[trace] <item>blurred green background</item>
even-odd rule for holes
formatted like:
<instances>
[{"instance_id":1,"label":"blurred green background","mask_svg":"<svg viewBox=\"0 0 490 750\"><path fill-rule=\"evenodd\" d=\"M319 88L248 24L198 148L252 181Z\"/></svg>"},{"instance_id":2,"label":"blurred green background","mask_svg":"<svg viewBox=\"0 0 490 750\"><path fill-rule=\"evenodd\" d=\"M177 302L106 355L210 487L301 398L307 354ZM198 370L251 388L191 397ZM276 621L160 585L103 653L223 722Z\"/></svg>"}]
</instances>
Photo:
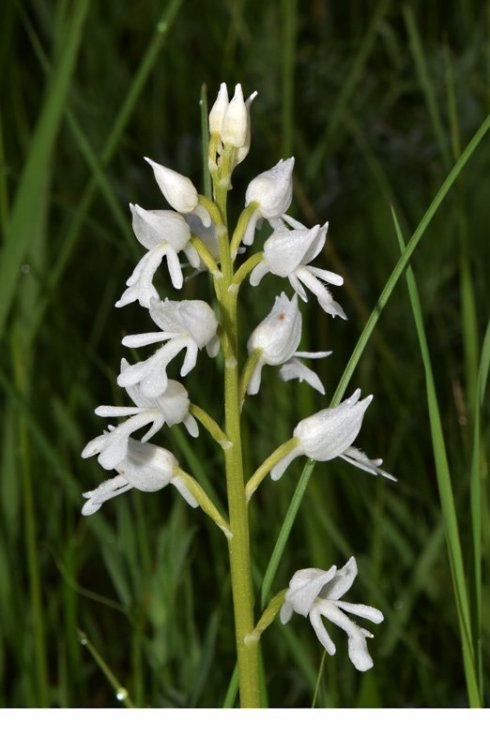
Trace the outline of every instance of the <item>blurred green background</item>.
<instances>
[{"instance_id":1,"label":"blurred green background","mask_svg":"<svg viewBox=\"0 0 490 750\"><path fill-rule=\"evenodd\" d=\"M159 209L164 203L143 156L149 156L203 184L199 101L204 83L211 103L222 80L260 93L253 105L251 153L235 174L230 213L238 215L249 180L284 156L296 156L294 203L290 213L308 225L330 220L329 239L322 265L345 276L345 287L333 291L350 319L331 321L314 302L304 308L303 350L333 349L333 356L317 364L328 399L295 382L282 385L272 367L265 371L261 391L244 409L246 457L249 474L291 431L300 418L327 406L355 344L400 255L390 207L394 205L407 242L451 168L490 110L490 1L412 2L210 0L99 2L84 0L5 0L0 33L1 130L0 216L4 241L0 263L0 378L2 410L0 529L0 704L5 706L113 707L127 703L121 684L135 706L222 706L234 666L233 629L226 549L220 535L199 511L193 511L169 488L159 496L134 493L112 501L93 518L81 518L82 493L107 478L96 461L81 461L81 448L106 425L92 413L98 404L128 404L115 381L122 355L121 336L153 328L142 309L113 307L141 251L131 232L128 202ZM297 568L341 565L354 553L361 573L347 599L376 605L386 614L370 645L375 668L362 676L348 662L344 634L329 628L339 651L322 666L322 650L307 622L297 615L287 627L275 623L263 637L264 677L271 706L455 707L468 705L457 613L430 432L423 366L405 279L400 278L348 387L376 395L356 444L400 479L396 486L336 461L316 466L271 592L284 588ZM488 402L479 408L478 375L488 317L490 154L488 134L457 180L412 256L442 421L472 612L483 606L481 630L473 619L474 640L482 646L481 683L489 667L488 583ZM257 591L303 465L297 459L279 484L266 479L250 507ZM205 435L195 442L176 427L158 437L216 498L223 495L222 461ZM222 418L221 389L213 361L203 357L185 382L193 401ZM241 298L244 342L284 286L268 276L257 291L245 285ZM209 283L204 274L186 283L184 296L209 299ZM483 585L479 581L477 532L482 538ZM161 272L160 294L178 298Z\"/></svg>"}]
</instances>

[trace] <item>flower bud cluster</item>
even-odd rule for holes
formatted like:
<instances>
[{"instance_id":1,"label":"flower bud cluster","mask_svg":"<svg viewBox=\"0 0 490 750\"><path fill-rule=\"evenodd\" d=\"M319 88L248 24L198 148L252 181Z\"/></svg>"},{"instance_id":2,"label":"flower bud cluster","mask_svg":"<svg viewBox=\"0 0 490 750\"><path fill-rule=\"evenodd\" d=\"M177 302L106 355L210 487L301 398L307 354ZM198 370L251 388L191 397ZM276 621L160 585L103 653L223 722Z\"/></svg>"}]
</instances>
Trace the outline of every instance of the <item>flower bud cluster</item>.
<instances>
[{"instance_id":1,"label":"flower bud cluster","mask_svg":"<svg viewBox=\"0 0 490 750\"><path fill-rule=\"evenodd\" d=\"M229 190L232 171L245 158L250 147L250 108L256 93L245 99L239 83L230 101L224 82L209 113L209 168L213 182L215 203L201 195L189 178L147 158L158 187L170 208L146 209L130 204L133 232L145 251L126 283L126 289L116 304L118 308L136 302L148 313L157 330L124 336L121 344L132 349L156 346L147 358L131 363L122 358L117 384L127 392L133 406L98 406L95 414L107 418L126 418L118 426L113 425L86 445L82 457L97 456L100 466L117 474L83 496L87 499L81 513L88 515L98 510L104 502L132 488L154 493L172 483L192 508L200 505L215 521L217 516L195 481L179 468L177 458L165 448L148 442L163 428L182 423L194 439L200 434L196 415L225 451L232 445L227 436L201 408L192 405L186 387L166 373L178 360L182 379L194 369L203 349L212 358L218 354L223 333L213 308L205 300L173 300L160 297L155 276L165 260L169 282L175 290L183 289L185 268L211 270L219 304L233 286L237 288L249 272L251 287L257 287L268 274L287 280L292 289L291 299L284 291L276 298L269 313L250 334L247 345L248 357L242 372L242 397L259 393L264 366L277 367L282 380L304 381L323 396L326 391L318 375L301 360L326 358L331 351L309 352L299 351L302 332L300 301L307 304L309 292L329 316L347 319L344 311L326 285L342 286L342 276L316 266L326 242L328 223L307 228L287 214L292 200L294 157L282 160L253 179L246 190L244 208L230 244L223 244L224 231L216 195ZM341 570L304 569L292 577L280 618L286 623L294 611L309 617L320 640L330 655L336 650L319 617L324 616L348 632L350 658L358 669L368 669L372 664L365 642L369 633L350 621L343 610L381 623L382 613L366 606L340 603L340 596L350 587L358 571L353 557ZM299 422L288 442L263 464L273 480L279 479L295 457L304 456L319 462L339 457L365 471L394 479L380 468L381 459L369 459L354 445L372 396L361 399L359 389L337 407L323 409ZM265 220L272 232L257 255L247 259L225 291L216 284L232 271L238 245L252 246L257 229ZM144 429L139 440L133 436Z\"/></svg>"},{"instance_id":2,"label":"flower bud cluster","mask_svg":"<svg viewBox=\"0 0 490 750\"><path fill-rule=\"evenodd\" d=\"M257 95L256 91L245 100L240 83L236 85L233 97L230 101L226 84L222 83L216 100L209 113L209 132L210 136L208 154L208 163L211 174L219 173L225 187L230 187L228 172L230 175L234 168L245 159L250 149L251 137L250 110L252 103Z\"/></svg>"}]
</instances>

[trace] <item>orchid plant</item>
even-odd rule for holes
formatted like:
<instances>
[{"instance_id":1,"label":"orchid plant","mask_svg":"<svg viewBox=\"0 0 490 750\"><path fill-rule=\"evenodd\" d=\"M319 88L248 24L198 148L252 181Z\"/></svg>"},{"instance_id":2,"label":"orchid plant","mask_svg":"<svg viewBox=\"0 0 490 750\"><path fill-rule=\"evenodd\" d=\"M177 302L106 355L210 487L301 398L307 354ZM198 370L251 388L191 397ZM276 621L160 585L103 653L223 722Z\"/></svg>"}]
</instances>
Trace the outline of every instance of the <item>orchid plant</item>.
<instances>
[{"instance_id":1,"label":"orchid plant","mask_svg":"<svg viewBox=\"0 0 490 750\"><path fill-rule=\"evenodd\" d=\"M221 530L228 547L234 611L240 697L242 707L260 707L259 644L261 634L277 616L285 625L295 612L309 618L318 639L328 654L333 655L336 648L322 621L323 617L347 632L349 657L355 668L363 672L374 665L365 642L372 634L351 620L348 613L380 624L384 615L373 607L340 601L358 574L353 556L339 571L334 564L329 570L302 569L292 575L288 589L275 595L260 617L255 619L249 531L249 501L267 475L278 481L295 457L302 456L325 462L338 457L371 474L395 479L381 468L381 459L370 459L354 445L372 396L361 399L360 389L336 407L325 408L299 422L290 439L278 447L246 482L242 456L242 408L245 398L259 394L263 367L276 367L283 381L299 379L324 396L326 391L318 375L301 361L327 357L331 352L298 352L302 333L302 320L299 301L306 303L310 292L327 315L347 318L326 285L342 286L342 276L310 264L321 255L329 224L307 228L287 214L292 198L294 157L282 160L253 179L246 190L245 206L233 230L227 224L227 202L233 170L246 158L250 147L250 109L256 93L245 100L239 84L230 100L224 83L209 113L208 165L212 184L212 198L200 195L189 178L146 158L158 185L170 208L149 210L130 204L134 234L146 251L128 279L117 308L136 302L147 310L157 330L123 337L122 344L131 349L158 346L147 358L131 364L123 357L117 381L134 405L125 407L99 406L95 414L108 418L127 418L89 442L81 456L97 456L102 467L117 474L86 494L82 514L96 513L106 501L134 488L147 492L156 492L172 484L191 508L200 508ZM228 514L224 517L197 481L180 467L177 458L165 448L150 442L165 425L170 426L182 423L192 438L198 439L200 427L208 431L223 455ZM209 357L224 357L224 425L220 425L200 406L192 404L185 386L166 374L175 359L180 361L180 378L185 378L197 365L204 349ZM246 279L255 288L267 273L287 280L292 288L291 298L284 291L274 300L270 313L249 335L246 354L238 351L238 294ZM184 268L209 272L216 301L214 308L204 300L161 300L154 279L156 272L166 274L175 290L184 288ZM271 231L261 250L247 256L246 249L254 243L256 230L265 220ZM133 436L143 430L139 440Z\"/></svg>"}]
</instances>

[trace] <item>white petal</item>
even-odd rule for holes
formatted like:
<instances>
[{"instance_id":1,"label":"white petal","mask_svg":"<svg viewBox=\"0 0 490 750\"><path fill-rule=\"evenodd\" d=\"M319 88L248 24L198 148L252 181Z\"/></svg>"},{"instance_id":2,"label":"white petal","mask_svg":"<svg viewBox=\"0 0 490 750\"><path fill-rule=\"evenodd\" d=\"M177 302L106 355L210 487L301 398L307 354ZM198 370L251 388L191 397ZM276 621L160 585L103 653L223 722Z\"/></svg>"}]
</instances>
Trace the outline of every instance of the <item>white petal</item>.
<instances>
[{"instance_id":1,"label":"white petal","mask_svg":"<svg viewBox=\"0 0 490 750\"><path fill-rule=\"evenodd\" d=\"M289 587L286 593L285 601L290 603L295 612L304 616L308 615L315 601L323 587L335 576L337 569L334 564L330 569L326 570L314 568L301 569L295 572L289 583Z\"/></svg>"},{"instance_id":2,"label":"white petal","mask_svg":"<svg viewBox=\"0 0 490 750\"><path fill-rule=\"evenodd\" d=\"M331 600L338 600L350 589L358 573L356 560L352 556L343 567L338 570L336 574L332 579L321 591L319 595L321 598Z\"/></svg>"},{"instance_id":3,"label":"white petal","mask_svg":"<svg viewBox=\"0 0 490 750\"><path fill-rule=\"evenodd\" d=\"M152 332L140 334L130 335L123 337L122 344L130 348L138 348L165 341L172 338L174 334L162 332Z\"/></svg>"},{"instance_id":4,"label":"white petal","mask_svg":"<svg viewBox=\"0 0 490 750\"><path fill-rule=\"evenodd\" d=\"M366 641L366 637L372 637L372 634L357 625L341 612L335 603L326 602L322 600L318 600L317 611L346 632L348 636L348 647L349 657L354 666L360 671L366 671L374 665L368 651Z\"/></svg>"},{"instance_id":5,"label":"white petal","mask_svg":"<svg viewBox=\"0 0 490 750\"><path fill-rule=\"evenodd\" d=\"M309 618L318 639L329 655L335 655L336 651L336 648L325 627L318 610L315 606L310 613Z\"/></svg>"},{"instance_id":6,"label":"white petal","mask_svg":"<svg viewBox=\"0 0 490 750\"><path fill-rule=\"evenodd\" d=\"M277 481L284 473L289 466L292 461L297 457L305 454L301 446L298 446L294 448L283 458L274 466L270 473L272 480Z\"/></svg>"},{"instance_id":7,"label":"white petal","mask_svg":"<svg viewBox=\"0 0 490 750\"><path fill-rule=\"evenodd\" d=\"M220 347L220 341L218 335L214 335L211 339L206 345L206 349L208 356L212 358L216 357L219 351Z\"/></svg>"},{"instance_id":8,"label":"white petal","mask_svg":"<svg viewBox=\"0 0 490 750\"><path fill-rule=\"evenodd\" d=\"M183 276L181 267L178 255L172 247L168 246L166 253L168 269L171 280L173 287L177 289L181 289L183 285Z\"/></svg>"},{"instance_id":9,"label":"white petal","mask_svg":"<svg viewBox=\"0 0 490 750\"><path fill-rule=\"evenodd\" d=\"M114 305L119 308L138 300L141 306L149 309L150 301L153 297L158 298L158 293L153 284L153 277L163 258L166 252L167 245L161 244L148 251L139 262L131 275L126 282L128 288Z\"/></svg>"},{"instance_id":10,"label":"white petal","mask_svg":"<svg viewBox=\"0 0 490 750\"><path fill-rule=\"evenodd\" d=\"M137 205L130 204L132 219L133 230L139 242L149 250L164 242L168 243L178 251L183 249L190 240L190 229L183 217L175 211L161 210L146 210Z\"/></svg>"},{"instance_id":11,"label":"white petal","mask_svg":"<svg viewBox=\"0 0 490 750\"><path fill-rule=\"evenodd\" d=\"M330 293L323 283L316 278L307 267L302 266L296 272L296 276L317 298L323 310L334 317L337 315L343 319L348 319L341 306L335 301Z\"/></svg>"},{"instance_id":12,"label":"white petal","mask_svg":"<svg viewBox=\"0 0 490 750\"><path fill-rule=\"evenodd\" d=\"M307 302L308 298L305 290L297 276L293 273L288 276L288 280L296 293L302 301Z\"/></svg>"},{"instance_id":13,"label":"white petal","mask_svg":"<svg viewBox=\"0 0 490 750\"><path fill-rule=\"evenodd\" d=\"M358 468L374 475L380 475L393 481L397 481L396 477L379 468L383 462L381 458L375 459L370 459L361 451L352 445L351 447L344 451L340 457Z\"/></svg>"},{"instance_id":14,"label":"white petal","mask_svg":"<svg viewBox=\"0 0 490 750\"><path fill-rule=\"evenodd\" d=\"M181 478L177 477L173 477L170 484L173 484L179 492L183 498L191 507L196 508L199 504L191 492L187 487Z\"/></svg>"},{"instance_id":15,"label":"white petal","mask_svg":"<svg viewBox=\"0 0 490 750\"><path fill-rule=\"evenodd\" d=\"M189 434L193 437L199 437L199 427L197 422L195 418L191 414L187 414L183 421L184 424Z\"/></svg>"},{"instance_id":16,"label":"white petal","mask_svg":"<svg viewBox=\"0 0 490 750\"><path fill-rule=\"evenodd\" d=\"M319 230L310 245L307 251L304 256L303 261L304 265L308 264L312 260L319 255L323 248L325 244L326 236L328 228L328 221L323 226L319 227Z\"/></svg>"},{"instance_id":17,"label":"white petal","mask_svg":"<svg viewBox=\"0 0 490 750\"><path fill-rule=\"evenodd\" d=\"M157 184L168 202L176 211L183 213L194 211L198 204L198 195L197 191L189 178L178 173L145 157L145 159L152 167Z\"/></svg>"},{"instance_id":18,"label":"white petal","mask_svg":"<svg viewBox=\"0 0 490 750\"><path fill-rule=\"evenodd\" d=\"M166 373L166 368L168 364L179 352L182 348L186 346L186 340L181 339L177 340L174 339L162 347L149 358L128 367L119 374L117 381L118 385L125 387L132 386L140 384L140 393L147 398L156 398L164 392L168 383L168 379Z\"/></svg>"},{"instance_id":19,"label":"white petal","mask_svg":"<svg viewBox=\"0 0 490 750\"><path fill-rule=\"evenodd\" d=\"M268 268L264 261L260 261L254 268L251 273L249 279L251 286L255 287L259 284L262 279L268 272Z\"/></svg>"},{"instance_id":20,"label":"white petal","mask_svg":"<svg viewBox=\"0 0 490 750\"><path fill-rule=\"evenodd\" d=\"M256 227L257 229L260 225L261 216L260 211L257 207L257 209L251 216L249 220L243 236L242 241L244 245L249 246L253 244L255 235Z\"/></svg>"},{"instance_id":21,"label":"white petal","mask_svg":"<svg viewBox=\"0 0 490 750\"><path fill-rule=\"evenodd\" d=\"M301 382L305 381L313 388L318 391L323 395L325 394L325 389L320 379L317 374L294 357L280 368L280 376L285 382L293 379L297 379Z\"/></svg>"},{"instance_id":22,"label":"white petal","mask_svg":"<svg viewBox=\"0 0 490 750\"><path fill-rule=\"evenodd\" d=\"M184 360L180 372L180 376L185 377L195 366L197 361L198 349L194 342L189 342L186 352Z\"/></svg>"},{"instance_id":23,"label":"white petal","mask_svg":"<svg viewBox=\"0 0 490 750\"><path fill-rule=\"evenodd\" d=\"M221 130L224 116L228 106L229 101L227 87L225 83L221 83L218 95L209 112L209 130L210 134L221 133Z\"/></svg>"},{"instance_id":24,"label":"white petal","mask_svg":"<svg viewBox=\"0 0 490 750\"><path fill-rule=\"evenodd\" d=\"M282 606L280 612L280 620L282 624L286 624L291 618L294 611L292 606L289 602L285 601Z\"/></svg>"},{"instance_id":25,"label":"white petal","mask_svg":"<svg viewBox=\"0 0 490 750\"><path fill-rule=\"evenodd\" d=\"M81 509L82 515L90 515L98 511L104 502L125 492L130 489L129 483L121 476L117 476L103 482L94 490L84 493L83 497L88 499Z\"/></svg>"},{"instance_id":26,"label":"white petal","mask_svg":"<svg viewBox=\"0 0 490 750\"><path fill-rule=\"evenodd\" d=\"M248 385L247 392L250 395L255 395L259 392L261 381L261 376L263 367L265 363L260 358L255 367L251 377Z\"/></svg>"},{"instance_id":27,"label":"white petal","mask_svg":"<svg viewBox=\"0 0 490 750\"><path fill-rule=\"evenodd\" d=\"M89 458L99 454L104 447L107 443L108 433L103 434L98 436L87 443L82 452L81 455L82 458Z\"/></svg>"},{"instance_id":28,"label":"white petal","mask_svg":"<svg viewBox=\"0 0 490 750\"><path fill-rule=\"evenodd\" d=\"M343 277L338 274L325 270L309 265L307 267L310 272L315 276L321 279L325 282L338 286L342 286L344 282Z\"/></svg>"},{"instance_id":29,"label":"white petal","mask_svg":"<svg viewBox=\"0 0 490 750\"><path fill-rule=\"evenodd\" d=\"M249 120L242 89L240 84L236 84L234 95L227 108L223 119L221 135L223 143L231 145L237 148L243 147L247 140L247 131Z\"/></svg>"},{"instance_id":30,"label":"white petal","mask_svg":"<svg viewBox=\"0 0 490 750\"><path fill-rule=\"evenodd\" d=\"M367 619L376 624L378 624L384 621L384 616L382 612L376 608L367 605L359 604L355 604L339 601L337 603L338 608L345 611L360 617Z\"/></svg>"},{"instance_id":31,"label":"white petal","mask_svg":"<svg viewBox=\"0 0 490 750\"><path fill-rule=\"evenodd\" d=\"M95 409L94 413L98 416L107 417L114 417L131 416L140 413L141 409L138 407L122 407L106 405L101 405Z\"/></svg>"},{"instance_id":32,"label":"white petal","mask_svg":"<svg viewBox=\"0 0 490 750\"><path fill-rule=\"evenodd\" d=\"M204 227L209 228L212 224L210 215L205 207L199 204L192 210L200 219Z\"/></svg>"}]
</instances>

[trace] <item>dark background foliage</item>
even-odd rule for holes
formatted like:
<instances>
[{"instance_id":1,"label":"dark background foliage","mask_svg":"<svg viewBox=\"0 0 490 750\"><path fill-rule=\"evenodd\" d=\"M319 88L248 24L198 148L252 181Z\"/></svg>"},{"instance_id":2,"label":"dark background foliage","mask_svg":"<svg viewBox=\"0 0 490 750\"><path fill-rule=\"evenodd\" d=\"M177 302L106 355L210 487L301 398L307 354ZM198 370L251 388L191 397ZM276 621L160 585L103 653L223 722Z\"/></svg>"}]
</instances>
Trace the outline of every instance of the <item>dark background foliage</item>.
<instances>
[{"instance_id":1,"label":"dark background foliage","mask_svg":"<svg viewBox=\"0 0 490 750\"><path fill-rule=\"evenodd\" d=\"M139 706L221 706L235 665L226 552L218 532L169 490L160 495L121 497L90 519L80 517L81 493L106 479L97 463L80 460L82 448L103 426L92 410L99 404L125 402L115 383L125 333L149 329L143 310L113 307L141 250L131 233L128 202L157 209L163 202L143 155L188 175L203 188L199 101L203 83L212 102L221 81L242 83L246 95L257 88L251 154L235 173L230 212L238 216L248 180L284 156L296 155L293 215L306 224L331 222L323 265L344 275L345 286L334 291L350 320L333 322L312 303L304 309L303 349L333 349L333 356L318 365L329 398L399 255L391 213L394 204L407 240L463 148L488 113L490 100L490 4L481 2L277 1L88 2L7 0L0 33L1 149L0 217L11 251L3 259L1 377L3 399L0 519L0 699L3 706L115 706L119 683ZM316 689L316 706L450 707L467 705L461 649L432 452L422 364L405 283L402 279L382 316L351 384L375 395L357 444L400 478L395 487L336 462L316 467L273 587L278 592L298 567L341 565L355 553L361 572L351 597L382 608L386 618L371 646L376 668L362 677L351 668L340 633L335 635L339 653L321 669L322 651L307 623L297 616L287 628L275 623L263 637L264 671L271 706L310 706ZM465 559L471 563L469 491L477 367L488 314L489 141L487 136L431 224L413 258L433 362ZM261 394L246 405L246 462L251 472L303 417L329 403L298 383L281 384L272 368L265 372ZM257 589L302 468L297 460L279 485L265 480L251 513ZM206 437L192 442L176 427L161 439L216 497L222 494L222 462ZM193 400L220 418L223 404L215 363L203 358L186 383ZM243 342L283 286L267 277L257 291L246 286L242 298ZM210 283L203 275L186 283L185 296L207 298ZM488 566L488 505L483 504L484 593ZM483 595L483 662L488 666L488 606ZM80 33L72 69L66 52ZM175 294L161 273L161 296ZM482 444L488 446L488 426L483 418Z\"/></svg>"}]
</instances>

